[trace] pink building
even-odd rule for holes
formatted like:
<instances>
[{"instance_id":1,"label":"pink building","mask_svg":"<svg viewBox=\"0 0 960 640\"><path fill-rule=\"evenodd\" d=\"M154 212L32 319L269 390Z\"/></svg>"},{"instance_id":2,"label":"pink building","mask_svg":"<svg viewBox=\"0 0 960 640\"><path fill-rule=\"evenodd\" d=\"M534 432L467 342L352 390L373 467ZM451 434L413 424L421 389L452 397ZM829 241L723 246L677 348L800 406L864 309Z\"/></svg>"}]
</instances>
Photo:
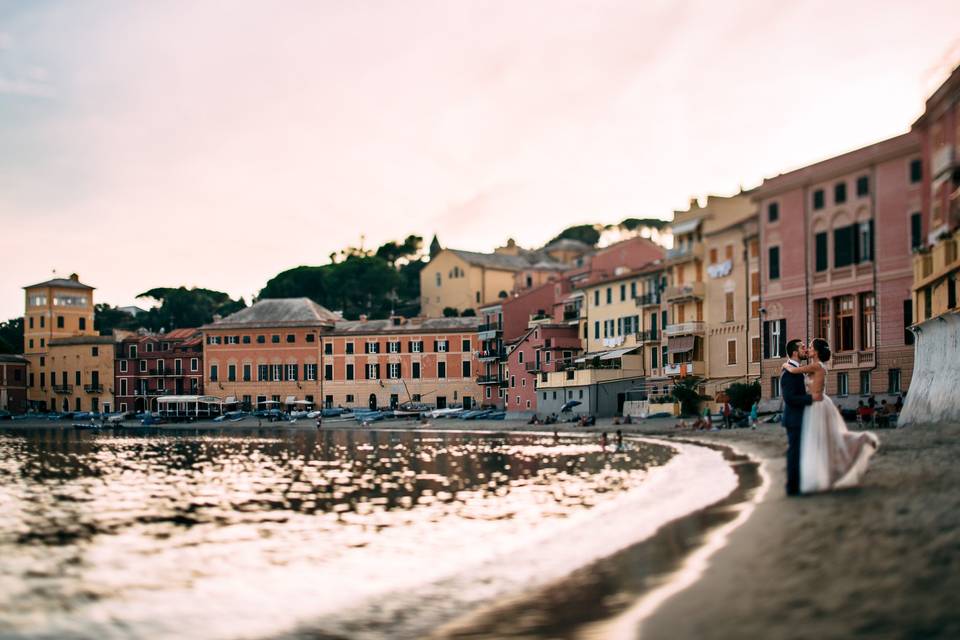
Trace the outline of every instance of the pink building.
<instances>
[{"instance_id":1,"label":"pink building","mask_svg":"<svg viewBox=\"0 0 960 640\"><path fill-rule=\"evenodd\" d=\"M928 234L927 243L932 245L939 235L955 230L960 224L960 143L960 67L956 67L950 76L927 100L924 114L914 123L913 128L919 136L923 157L928 169L923 176L923 207L925 228Z\"/></svg>"},{"instance_id":2,"label":"pink building","mask_svg":"<svg viewBox=\"0 0 960 640\"><path fill-rule=\"evenodd\" d=\"M912 132L769 179L755 192L760 214L761 243L762 393L768 407L779 405L779 368L784 361L787 340L825 338L834 352L826 391L843 406L856 406L857 400L871 396L893 398L907 389L913 366L913 349L907 327L911 322L912 249L922 242L920 140Z\"/></svg>"},{"instance_id":3,"label":"pink building","mask_svg":"<svg viewBox=\"0 0 960 640\"><path fill-rule=\"evenodd\" d=\"M581 342L578 336L578 326L567 324L553 324L546 322L529 327L525 333L508 345L508 354L506 358L506 371L507 379L505 408L510 418L537 412L537 376L542 371L554 371L553 365L559 360L569 361L581 352Z\"/></svg>"}]
</instances>

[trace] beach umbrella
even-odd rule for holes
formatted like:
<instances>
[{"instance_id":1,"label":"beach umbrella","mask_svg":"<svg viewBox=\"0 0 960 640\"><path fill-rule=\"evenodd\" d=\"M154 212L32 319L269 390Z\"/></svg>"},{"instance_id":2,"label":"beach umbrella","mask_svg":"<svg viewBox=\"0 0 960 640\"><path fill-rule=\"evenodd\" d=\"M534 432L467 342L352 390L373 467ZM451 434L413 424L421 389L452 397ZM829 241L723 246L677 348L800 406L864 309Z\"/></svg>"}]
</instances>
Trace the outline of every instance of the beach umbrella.
<instances>
[{"instance_id":1,"label":"beach umbrella","mask_svg":"<svg viewBox=\"0 0 960 640\"><path fill-rule=\"evenodd\" d=\"M569 412L572 408L582 404L580 401L572 400L563 404L561 408L561 412Z\"/></svg>"}]
</instances>

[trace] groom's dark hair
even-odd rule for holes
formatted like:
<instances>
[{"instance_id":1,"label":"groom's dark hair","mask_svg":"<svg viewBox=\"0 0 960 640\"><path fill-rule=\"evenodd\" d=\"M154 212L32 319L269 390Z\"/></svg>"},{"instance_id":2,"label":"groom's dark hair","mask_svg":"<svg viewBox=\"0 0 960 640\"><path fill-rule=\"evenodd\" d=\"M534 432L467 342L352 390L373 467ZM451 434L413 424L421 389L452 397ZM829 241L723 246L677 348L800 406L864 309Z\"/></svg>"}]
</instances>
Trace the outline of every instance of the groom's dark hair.
<instances>
[{"instance_id":1,"label":"groom's dark hair","mask_svg":"<svg viewBox=\"0 0 960 640\"><path fill-rule=\"evenodd\" d=\"M799 350L799 346L802 344L802 340L798 339L793 339L787 343L786 349L788 357L792 357L793 354Z\"/></svg>"}]
</instances>

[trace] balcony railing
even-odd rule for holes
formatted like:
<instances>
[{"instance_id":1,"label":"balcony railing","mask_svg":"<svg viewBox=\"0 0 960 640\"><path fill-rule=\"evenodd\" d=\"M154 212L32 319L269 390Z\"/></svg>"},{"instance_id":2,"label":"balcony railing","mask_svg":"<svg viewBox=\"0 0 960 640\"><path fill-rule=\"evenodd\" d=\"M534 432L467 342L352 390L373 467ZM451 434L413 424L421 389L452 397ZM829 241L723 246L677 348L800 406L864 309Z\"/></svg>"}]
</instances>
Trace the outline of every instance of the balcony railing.
<instances>
[{"instance_id":1,"label":"balcony railing","mask_svg":"<svg viewBox=\"0 0 960 640\"><path fill-rule=\"evenodd\" d=\"M501 331L501 324L494 322L490 323L485 323L478 326L478 332Z\"/></svg>"},{"instance_id":2,"label":"balcony railing","mask_svg":"<svg viewBox=\"0 0 960 640\"><path fill-rule=\"evenodd\" d=\"M65 384L67 385L52 385L52 390L53 388L54 393L63 394L69 394L73 393L73 385Z\"/></svg>"},{"instance_id":3,"label":"balcony railing","mask_svg":"<svg viewBox=\"0 0 960 640\"><path fill-rule=\"evenodd\" d=\"M670 376L703 375L705 368L704 361L696 361L681 363L673 363L667 364L662 368L664 375Z\"/></svg>"},{"instance_id":4,"label":"balcony railing","mask_svg":"<svg viewBox=\"0 0 960 640\"><path fill-rule=\"evenodd\" d=\"M98 394L102 393L104 388L102 384L90 384L84 386L84 392L92 394Z\"/></svg>"},{"instance_id":5,"label":"balcony railing","mask_svg":"<svg viewBox=\"0 0 960 640\"><path fill-rule=\"evenodd\" d=\"M668 325L663 330L663 335L668 337L673 336L695 334L702 334L705 329L705 323L698 321L696 322L687 322Z\"/></svg>"},{"instance_id":6,"label":"balcony railing","mask_svg":"<svg viewBox=\"0 0 960 640\"><path fill-rule=\"evenodd\" d=\"M563 315L563 320L568 321L577 320L581 318L581 309L573 309L571 310L564 310Z\"/></svg>"},{"instance_id":7,"label":"balcony railing","mask_svg":"<svg viewBox=\"0 0 960 640\"><path fill-rule=\"evenodd\" d=\"M705 294L705 286L703 282L692 283L679 285L668 287L664 293L664 298L669 302L684 299L690 299L703 298Z\"/></svg>"},{"instance_id":8,"label":"balcony railing","mask_svg":"<svg viewBox=\"0 0 960 640\"><path fill-rule=\"evenodd\" d=\"M667 251L666 256L667 260L682 260L702 257L703 253L703 246L700 242L693 244L686 244L680 247L676 247Z\"/></svg>"},{"instance_id":9,"label":"balcony railing","mask_svg":"<svg viewBox=\"0 0 960 640\"><path fill-rule=\"evenodd\" d=\"M505 351L501 349L497 349L491 350L480 350L478 353L478 360L487 360L500 359L505 356Z\"/></svg>"},{"instance_id":10,"label":"balcony railing","mask_svg":"<svg viewBox=\"0 0 960 640\"><path fill-rule=\"evenodd\" d=\"M661 295L658 293L647 293L637 296L635 299L636 306L642 307L645 306L659 306L661 303Z\"/></svg>"},{"instance_id":11,"label":"balcony railing","mask_svg":"<svg viewBox=\"0 0 960 640\"><path fill-rule=\"evenodd\" d=\"M932 153L931 172L934 178L953 167L955 156L955 149L953 145L944 145Z\"/></svg>"},{"instance_id":12,"label":"balcony railing","mask_svg":"<svg viewBox=\"0 0 960 640\"><path fill-rule=\"evenodd\" d=\"M477 384L497 384L501 381L499 375L478 375L477 378Z\"/></svg>"},{"instance_id":13,"label":"balcony railing","mask_svg":"<svg viewBox=\"0 0 960 640\"><path fill-rule=\"evenodd\" d=\"M528 372L535 372L539 371L541 367L540 363L536 362L532 362L525 365L525 370Z\"/></svg>"},{"instance_id":14,"label":"balcony railing","mask_svg":"<svg viewBox=\"0 0 960 640\"><path fill-rule=\"evenodd\" d=\"M658 331L654 330L647 330L641 331L636 333L636 338L638 342L656 342L660 340L660 335Z\"/></svg>"}]
</instances>

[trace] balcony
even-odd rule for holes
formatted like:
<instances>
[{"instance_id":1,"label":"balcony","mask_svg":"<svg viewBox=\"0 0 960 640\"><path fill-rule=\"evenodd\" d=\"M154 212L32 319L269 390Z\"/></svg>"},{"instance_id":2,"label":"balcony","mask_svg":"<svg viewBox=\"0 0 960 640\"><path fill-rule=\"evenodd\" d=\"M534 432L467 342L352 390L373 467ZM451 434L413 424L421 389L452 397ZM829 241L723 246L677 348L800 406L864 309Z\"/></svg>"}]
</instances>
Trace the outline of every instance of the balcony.
<instances>
[{"instance_id":1,"label":"balcony","mask_svg":"<svg viewBox=\"0 0 960 640\"><path fill-rule=\"evenodd\" d=\"M666 252L666 260L675 263L696 259L702 259L703 255L703 247L702 243L698 242L694 244L689 244L671 249Z\"/></svg>"},{"instance_id":2,"label":"balcony","mask_svg":"<svg viewBox=\"0 0 960 640\"><path fill-rule=\"evenodd\" d=\"M501 381L499 375L478 375L477 378L477 383L482 385L487 384L499 384Z\"/></svg>"},{"instance_id":3,"label":"balcony","mask_svg":"<svg viewBox=\"0 0 960 640\"><path fill-rule=\"evenodd\" d=\"M949 170L953 167L955 160L955 147L952 145L945 145L933 152L931 164L931 175L936 179L943 173Z\"/></svg>"},{"instance_id":4,"label":"balcony","mask_svg":"<svg viewBox=\"0 0 960 640\"><path fill-rule=\"evenodd\" d=\"M531 373L540 371L541 367L540 363L536 362L526 363L525 368L526 372Z\"/></svg>"},{"instance_id":5,"label":"balcony","mask_svg":"<svg viewBox=\"0 0 960 640\"><path fill-rule=\"evenodd\" d=\"M695 375L700 376L704 375L705 369L705 365L704 361L695 361L691 362L666 364L662 369L665 376L678 376Z\"/></svg>"},{"instance_id":6,"label":"balcony","mask_svg":"<svg viewBox=\"0 0 960 640\"><path fill-rule=\"evenodd\" d=\"M702 282L696 282L687 284L672 286L667 288L664 293L664 297L667 302L676 302L684 300L690 300L703 299L705 295L705 284Z\"/></svg>"},{"instance_id":7,"label":"balcony","mask_svg":"<svg viewBox=\"0 0 960 640\"><path fill-rule=\"evenodd\" d=\"M99 394L103 393L104 388L102 384L91 384L84 386L84 392L91 394Z\"/></svg>"},{"instance_id":8,"label":"balcony","mask_svg":"<svg viewBox=\"0 0 960 640\"><path fill-rule=\"evenodd\" d=\"M849 352L836 353L832 355L830 365L831 369L838 370L854 369L862 367L870 367L874 366L875 356L873 349L868 351Z\"/></svg>"},{"instance_id":9,"label":"balcony","mask_svg":"<svg viewBox=\"0 0 960 640\"><path fill-rule=\"evenodd\" d=\"M59 394L73 394L73 385L65 384L67 385L52 385L53 392Z\"/></svg>"},{"instance_id":10,"label":"balcony","mask_svg":"<svg viewBox=\"0 0 960 640\"><path fill-rule=\"evenodd\" d=\"M495 323L485 323L478 326L478 340L489 340L495 338L502 329L501 324L493 322Z\"/></svg>"},{"instance_id":11,"label":"balcony","mask_svg":"<svg viewBox=\"0 0 960 640\"><path fill-rule=\"evenodd\" d=\"M705 323L700 321L695 322L687 322L669 325L663 328L662 334L667 337L695 334L703 334L705 330Z\"/></svg>"},{"instance_id":12,"label":"balcony","mask_svg":"<svg viewBox=\"0 0 960 640\"><path fill-rule=\"evenodd\" d=\"M492 350L488 349L486 350L480 350L478 353L478 360L482 361L486 361L497 360L502 359L506 355L504 350L500 349L494 349Z\"/></svg>"},{"instance_id":13,"label":"balcony","mask_svg":"<svg viewBox=\"0 0 960 640\"><path fill-rule=\"evenodd\" d=\"M658 306L661 304L661 295L658 293L648 293L635 297L635 302L637 307Z\"/></svg>"},{"instance_id":14,"label":"balcony","mask_svg":"<svg viewBox=\"0 0 960 640\"><path fill-rule=\"evenodd\" d=\"M581 309L565 309L563 313L563 321L570 321L579 320L581 317Z\"/></svg>"},{"instance_id":15,"label":"balcony","mask_svg":"<svg viewBox=\"0 0 960 640\"><path fill-rule=\"evenodd\" d=\"M660 341L660 333L655 330L647 330L636 333L636 340L641 343L658 342Z\"/></svg>"}]
</instances>

